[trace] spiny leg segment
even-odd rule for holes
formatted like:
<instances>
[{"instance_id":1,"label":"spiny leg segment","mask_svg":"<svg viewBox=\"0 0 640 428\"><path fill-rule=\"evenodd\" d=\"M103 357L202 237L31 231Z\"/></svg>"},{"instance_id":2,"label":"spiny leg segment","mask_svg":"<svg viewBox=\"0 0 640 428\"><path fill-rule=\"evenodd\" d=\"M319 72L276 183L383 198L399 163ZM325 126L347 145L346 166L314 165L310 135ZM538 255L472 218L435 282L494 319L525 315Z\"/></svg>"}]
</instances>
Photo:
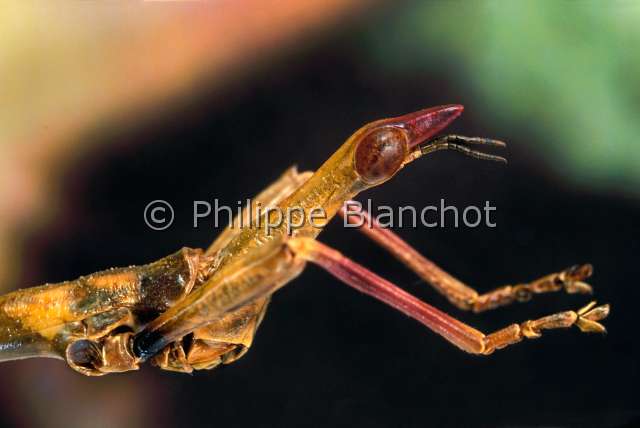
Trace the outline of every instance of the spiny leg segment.
<instances>
[{"instance_id":1,"label":"spiny leg segment","mask_svg":"<svg viewBox=\"0 0 640 428\"><path fill-rule=\"evenodd\" d=\"M605 332L605 328L598 321L605 318L609 312L609 305L595 306L595 301L577 311L567 311L509 326L487 335L463 323L415 297L360 265L347 258L337 251L310 238L294 238L286 243L296 256L318 265L348 285L385 303L423 324L464 351L475 354L490 354L496 350L527 339L534 339L540 337L543 330L569 327L575 324L582 332Z\"/></svg>"},{"instance_id":2,"label":"spiny leg segment","mask_svg":"<svg viewBox=\"0 0 640 428\"><path fill-rule=\"evenodd\" d=\"M516 302L524 302L530 300L534 294L554 292L563 290L570 294L591 294L593 288L582 280L591 276L593 270L590 264L573 266L562 271L545 276L531 282L514 285L508 285L497 288L481 295L475 290L443 270L390 230L381 226L377 220L373 217L356 202L348 201L339 213L350 223L360 225L359 229L376 243L384 248L447 298L453 304L462 310L471 310L477 313L503 306ZM345 207L348 207L349 216Z\"/></svg>"}]
</instances>

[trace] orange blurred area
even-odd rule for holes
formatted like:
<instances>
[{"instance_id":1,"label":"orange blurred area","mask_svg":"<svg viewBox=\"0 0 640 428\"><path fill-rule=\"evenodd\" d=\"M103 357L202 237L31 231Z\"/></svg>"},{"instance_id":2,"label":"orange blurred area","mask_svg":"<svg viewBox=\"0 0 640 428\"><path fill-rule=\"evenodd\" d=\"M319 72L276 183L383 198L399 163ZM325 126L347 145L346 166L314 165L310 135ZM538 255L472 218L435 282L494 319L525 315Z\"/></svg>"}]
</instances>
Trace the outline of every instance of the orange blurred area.
<instances>
[{"instance_id":1,"label":"orange blurred area","mask_svg":"<svg viewBox=\"0 0 640 428\"><path fill-rule=\"evenodd\" d=\"M111 127L125 127L129 123L185 102L203 87L222 87L239 75L248 76L262 63L319 35L369 2L362 0L325 0L321 2L289 0L221 0L223 1L138 3L130 2L70 2L65 4L16 2L2 5L0 17L0 221L0 289L5 292L16 287L22 271L29 268L30 250L22 248L24 239L56 220L61 175L99 145L113 143L108 137ZM72 373L59 361L44 360L12 363L22 365L7 381L17 386L1 394L4 419L20 426L49 426L72 427L92 426L102 420L119 427L172 425L163 402L162 388L153 386L154 381L140 376L112 378L93 383ZM99 129L105 138L86 139L87 131Z\"/></svg>"},{"instance_id":2,"label":"orange blurred area","mask_svg":"<svg viewBox=\"0 0 640 428\"><path fill-rule=\"evenodd\" d=\"M370 2L363 0L326 0L321 2L289 0L222 0L202 2L154 2L142 3L82 2L66 3L64 7L52 4L14 3L4 5L0 21L0 192L0 281L3 290L14 287L20 261L16 256L23 234L49 221L56 211L56 176L66 168L65 164L94 149L96 144L109 142L109 138L89 140L81 138L82 132L102 126L123 126L159 109L170 108L196 94L201 86L223 86L237 75L250 75L254 68L274 55L286 55L288 50L326 31L344 16L355 12Z\"/></svg>"}]
</instances>

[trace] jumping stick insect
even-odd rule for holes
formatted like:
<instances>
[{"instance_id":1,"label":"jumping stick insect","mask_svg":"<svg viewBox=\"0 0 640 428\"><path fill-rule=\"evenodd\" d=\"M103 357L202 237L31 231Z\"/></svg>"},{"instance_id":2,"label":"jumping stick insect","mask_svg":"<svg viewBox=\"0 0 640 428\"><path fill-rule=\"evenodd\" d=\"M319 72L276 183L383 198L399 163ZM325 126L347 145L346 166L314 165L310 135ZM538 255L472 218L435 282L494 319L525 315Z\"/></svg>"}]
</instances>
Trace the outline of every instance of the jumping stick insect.
<instances>
[{"instance_id":1,"label":"jumping stick insect","mask_svg":"<svg viewBox=\"0 0 640 428\"><path fill-rule=\"evenodd\" d=\"M581 331L602 333L606 329L598 322L608 315L610 306L591 303L577 311L567 311L511 325L490 334L485 334L418 299L316 239L324 226L337 214L345 215L344 204L366 189L383 184L408 164L435 151L454 150L478 159L506 162L504 158L478 151L479 147L505 147L504 143L496 140L455 135L435 136L462 113L461 105L445 105L422 110L399 117L372 122L359 129L315 172L299 172L293 167L256 197L206 251L186 248L148 265L106 270L67 282L19 290L0 297L0 361L33 357L63 358L74 370L86 375L99 375L138 369L140 364L148 360L162 369L183 372L210 368L233 362L248 350L273 293L299 275L308 263L316 264L344 283L389 305L421 323L462 350L474 354L488 354L526 339L539 338L544 330L577 326ZM480 312L519 301L529 300L535 294L562 291L569 293L591 293L591 287L582 281L593 273L590 265L575 266L528 283L504 286L482 294L448 274L361 210L358 216L367 219L359 229L401 261L460 309ZM255 206L274 207L285 210L295 207L305 213L320 208L325 216L295 229L289 227L290 219L273 228L268 227L271 214L253 215ZM345 219L353 223L353 215Z\"/></svg>"}]
</instances>

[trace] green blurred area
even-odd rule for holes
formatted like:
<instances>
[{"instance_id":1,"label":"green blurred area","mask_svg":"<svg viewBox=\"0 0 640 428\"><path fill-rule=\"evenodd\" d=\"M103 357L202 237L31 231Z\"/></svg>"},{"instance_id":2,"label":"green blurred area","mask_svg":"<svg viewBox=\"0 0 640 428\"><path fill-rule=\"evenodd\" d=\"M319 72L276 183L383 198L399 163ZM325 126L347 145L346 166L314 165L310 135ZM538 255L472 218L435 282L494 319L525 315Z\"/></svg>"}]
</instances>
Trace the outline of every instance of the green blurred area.
<instances>
[{"instance_id":1,"label":"green blurred area","mask_svg":"<svg viewBox=\"0 0 640 428\"><path fill-rule=\"evenodd\" d=\"M535 141L546 160L557 172L582 185L601 190L614 189L638 195L640 176L640 1L532 1L463 1L412 2L386 18L386 29L378 27L367 36L378 66L392 73L422 67L426 70L446 66L457 82L465 82L466 89L486 107L486 113L507 126L531 130L528 140Z\"/></svg>"}]
</instances>

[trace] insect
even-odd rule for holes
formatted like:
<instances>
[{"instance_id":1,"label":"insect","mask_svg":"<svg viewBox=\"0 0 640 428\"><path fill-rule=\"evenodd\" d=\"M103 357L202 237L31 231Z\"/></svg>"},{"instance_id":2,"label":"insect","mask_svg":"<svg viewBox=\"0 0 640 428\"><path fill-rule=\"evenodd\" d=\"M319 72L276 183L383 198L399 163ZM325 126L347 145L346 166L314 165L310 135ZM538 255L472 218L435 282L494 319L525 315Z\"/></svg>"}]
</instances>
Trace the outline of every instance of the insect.
<instances>
[{"instance_id":1,"label":"insect","mask_svg":"<svg viewBox=\"0 0 640 428\"><path fill-rule=\"evenodd\" d=\"M485 355L523 340L539 338L544 330L577 326L581 331L601 333L606 329L598 322L608 315L610 306L591 303L577 311L567 311L510 325L493 333L485 334L420 300L333 249L315 240L324 227L336 214L346 216L346 221L355 222L353 212L348 216L343 205L365 189L383 184L411 162L438 150L454 150L478 159L506 162L504 158L477 150L486 147L504 148L505 143L490 139L455 135L435 136L463 112L461 105L446 105L426 109L398 117L372 122L359 129L315 172L299 172L292 167L255 198L206 251L186 248L148 265L108 270L67 282L19 290L0 297L0 361L32 357L52 357L66 360L70 367L85 375L99 375L138 369L141 363L149 361L163 369L182 372L211 368L233 362L248 350L274 292L297 277L308 263L316 264L342 282L389 305L421 323L463 351ZM361 209L356 217L367 220L358 228L397 258L460 309L479 312L530 299L535 294L563 291L569 293L592 293L592 288L583 281L593 273L590 265L575 266L527 283L503 286L482 294L444 271ZM291 230L292 218L269 228L275 210L254 214L256 206L284 209L297 208L299 215L320 209L324 215Z\"/></svg>"}]
</instances>

